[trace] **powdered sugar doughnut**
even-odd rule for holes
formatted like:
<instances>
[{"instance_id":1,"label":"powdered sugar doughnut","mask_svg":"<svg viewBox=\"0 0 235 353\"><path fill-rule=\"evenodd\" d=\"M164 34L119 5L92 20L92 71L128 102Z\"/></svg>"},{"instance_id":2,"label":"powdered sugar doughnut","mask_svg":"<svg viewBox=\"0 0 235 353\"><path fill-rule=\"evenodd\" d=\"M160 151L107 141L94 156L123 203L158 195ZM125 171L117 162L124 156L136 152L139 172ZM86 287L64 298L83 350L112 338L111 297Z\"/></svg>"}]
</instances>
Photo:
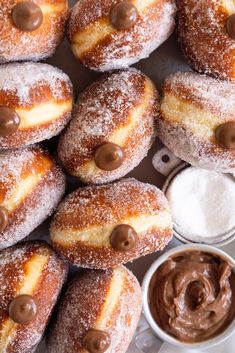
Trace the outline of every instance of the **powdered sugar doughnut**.
<instances>
[{"instance_id":1,"label":"powdered sugar doughnut","mask_svg":"<svg viewBox=\"0 0 235 353\"><path fill-rule=\"evenodd\" d=\"M50 56L54 53L57 47L63 39L65 29L65 25L69 14L68 1L64 0L54 1L56 0L35 0L31 1L25 0L0 0L0 63L15 61L33 60L37 61Z\"/></svg>"},{"instance_id":2,"label":"powdered sugar doughnut","mask_svg":"<svg viewBox=\"0 0 235 353\"><path fill-rule=\"evenodd\" d=\"M74 264L84 267L103 269L110 268L135 259L147 254L163 249L171 239L172 235L172 223L168 203L164 195L157 187L147 184L142 183L134 179L124 179L113 184L98 186L92 186L78 189L67 197L60 205L53 219L50 230L52 243L56 251Z\"/></svg>"},{"instance_id":3,"label":"powdered sugar doughnut","mask_svg":"<svg viewBox=\"0 0 235 353\"><path fill-rule=\"evenodd\" d=\"M48 353L81 353L86 351L93 352L120 353L125 353L130 343L135 331L140 316L141 308L141 290L138 282L134 275L124 267L119 267L113 270L101 271L91 270L82 272L70 285L59 307L57 318L48 339ZM103 348L98 351L97 346Z\"/></svg>"},{"instance_id":4,"label":"powdered sugar doughnut","mask_svg":"<svg viewBox=\"0 0 235 353\"><path fill-rule=\"evenodd\" d=\"M11 152L4 152L0 153L0 242L0 249L13 245L28 235L52 213L63 195L65 188L65 178L62 172L49 155L38 147L33 147L23 150L18 150Z\"/></svg>"},{"instance_id":5,"label":"powdered sugar doughnut","mask_svg":"<svg viewBox=\"0 0 235 353\"><path fill-rule=\"evenodd\" d=\"M72 120L64 135L61 137L58 149L58 153L63 165L69 173L79 178L86 183L93 183L98 184L108 182L120 178L136 167L146 155L155 137L155 119L159 110L159 98L158 93L152 82L143 74L136 70L128 70L105 75L99 80L86 89L84 93L80 96L77 105L74 110Z\"/></svg>"},{"instance_id":6,"label":"powdered sugar doughnut","mask_svg":"<svg viewBox=\"0 0 235 353\"><path fill-rule=\"evenodd\" d=\"M178 0L179 15L178 26L179 35L183 50L193 68L201 72L215 76L224 79L235 79L235 58L234 54L235 50L235 5L233 1L227 0L222 1L220 0L209 1L205 0Z\"/></svg>"},{"instance_id":7,"label":"powdered sugar doughnut","mask_svg":"<svg viewBox=\"0 0 235 353\"><path fill-rule=\"evenodd\" d=\"M106 71L128 67L142 59L147 57L168 38L173 31L175 23L174 19L176 11L175 0L134 0L130 1L112 0L80 0L73 7L68 27L68 37L70 41L74 55L86 66L91 69L98 71Z\"/></svg>"},{"instance_id":8,"label":"powdered sugar doughnut","mask_svg":"<svg viewBox=\"0 0 235 353\"><path fill-rule=\"evenodd\" d=\"M38 241L36 242L26 242L4 250L0 254L0 351L3 353L30 353L34 352L42 337L52 311L62 287L68 271L67 267L63 262L45 242Z\"/></svg>"},{"instance_id":9,"label":"powdered sugar doughnut","mask_svg":"<svg viewBox=\"0 0 235 353\"><path fill-rule=\"evenodd\" d=\"M161 107L161 115L158 120L157 129L157 134L164 144L178 157L193 165L226 173L235 172L235 115L234 111L235 101L235 84L231 82L221 81L207 76L194 73L181 73L179 72L168 77L164 83L163 92L163 97Z\"/></svg>"},{"instance_id":10,"label":"powdered sugar doughnut","mask_svg":"<svg viewBox=\"0 0 235 353\"><path fill-rule=\"evenodd\" d=\"M67 75L60 70L47 64L35 63L15 63L0 66L0 149L7 149L23 147L48 139L58 134L63 129L70 119L73 100L72 85L70 80Z\"/></svg>"}]
</instances>

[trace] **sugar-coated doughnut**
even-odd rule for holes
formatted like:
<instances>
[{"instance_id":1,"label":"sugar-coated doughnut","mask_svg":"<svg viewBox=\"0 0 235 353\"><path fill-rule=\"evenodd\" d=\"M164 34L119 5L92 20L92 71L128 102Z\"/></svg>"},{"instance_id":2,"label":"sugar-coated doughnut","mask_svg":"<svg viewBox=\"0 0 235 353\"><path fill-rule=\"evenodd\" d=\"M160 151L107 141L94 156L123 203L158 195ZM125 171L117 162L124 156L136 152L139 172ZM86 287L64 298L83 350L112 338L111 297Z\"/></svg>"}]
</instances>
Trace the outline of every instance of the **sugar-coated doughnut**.
<instances>
[{"instance_id":1,"label":"sugar-coated doughnut","mask_svg":"<svg viewBox=\"0 0 235 353\"><path fill-rule=\"evenodd\" d=\"M101 186L91 186L78 189L69 195L65 199L60 205L52 221L50 230L52 243L57 252L76 265L84 267L102 269L114 267L118 265L135 259L141 256L163 249L171 239L172 235L172 226L171 217L167 201L164 195L157 187L140 182L134 179L124 179L115 183Z\"/></svg>"},{"instance_id":2,"label":"sugar-coated doughnut","mask_svg":"<svg viewBox=\"0 0 235 353\"><path fill-rule=\"evenodd\" d=\"M63 262L46 243L39 241L21 243L0 252L0 353L30 353L34 352L42 337L54 306L56 302L67 274L67 266Z\"/></svg>"},{"instance_id":3,"label":"sugar-coated doughnut","mask_svg":"<svg viewBox=\"0 0 235 353\"><path fill-rule=\"evenodd\" d=\"M146 155L155 137L155 120L159 112L159 96L157 91L152 82L143 73L133 69L132 70L120 71L105 75L86 89L79 99L77 105L74 110L72 120L68 128L61 138L58 148L58 153L62 163L69 173L77 177L85 183L93 183L98 184L112 181L125 175L140 163L140 162Z\"/></svg>"},{"instance_id":4,"label":"sugar-coated doughnut","mask_svg":"<svg viewBox=\"0 0 235 353\"><path fill-rule=\"evenodd\" d=\"M182 48L192 67L200 72L212 75L224 79L235 79L235 58L234 54L235 50L235 5L233 1L227 0L222 1L220 0L211 1L205 0L178 0L178 30Z\"/></svg>"},{"instance_id":5,"label":"sugar-coated doughnut","mask_svg":"<svg viewBox=\"0 0 235 353\"><path fill-rule=\"evenodd\" d=\"M55 163L48 153L42 150L38 147L31 147L24 150L19 150L0 153L0 249L13 245L25 237L47 218L53 212L64 193L65 187L65 177L61 170Z\"/></svg>"},{"instance_id":6,"label":"sugar-coated doughnut","mask_svg":"<svg viewBox=\"0 0 235 353\"><path fill-rule=\"evenodd\" d=\"M235 115L234 111L235 101L235 84L231 82L221 81L201 74L186 72L179 72L168 77L164 83L163 92L163 97L161 105L161 113L157 125L157 133L162 142L178 157L193 165L226 173L235 172Z\"/></svg>"},{"instance_id":7,"label":"sugar-coated doughnut","mask_svg":"<svg viewBox=\"0 0 235 353\"><path fill-rule=\"evenodd\" d=\"M82 272L70 285L59 307L58 312L57 319L49 335L47 348L49 353L80 353L84 352L95 353L125 353L131 341L139 319L141 310L141 290L138 282L134 275L124 267L122 266L111 270L101 271L87 270Z\"/></svg>"},{"instance_id":8,"label":"sugar-coated doughnut","mask_svg":"<svg viewBox=\"0 0 235 353\"><path fill-rule=\"evenodd\" d=\"M88 68L98 71L106 71L128 67L142 59L147 57L168 38L174 29L176 8L174 0L105 0L80 0L75 5L72 10L68 26L68 37L70 41L74 55Z\"/></svg>"},{"instance_id":9,"label":"sugar-coated doughnut","mask_svg":"<svg viewBox=\"0 0 235 353\"><path fill-rule=\"evenodd\" d=\"M13 63L0 66L0 149L9 149L22 147L48 139L60 133L70 119L73 100L72 85L70 80L67 75L60 70L47 64L35 63Z\"/></svg>"},{"instance_id":10,"label":"sugar-coated doughnut","mask_svg":"<svg viewBox=\"0 0 235 353\"><path fill-rule=\"evenodd\" d=\"M65 25L69 14L68 1L66 0L35 0L31 1L27 0L0 0L0 58L0 63L15 61L27 61L32 60L36 61L51 56L55 51L57 47L63 39L65 30Z\"/></svg>"}]
</instances>

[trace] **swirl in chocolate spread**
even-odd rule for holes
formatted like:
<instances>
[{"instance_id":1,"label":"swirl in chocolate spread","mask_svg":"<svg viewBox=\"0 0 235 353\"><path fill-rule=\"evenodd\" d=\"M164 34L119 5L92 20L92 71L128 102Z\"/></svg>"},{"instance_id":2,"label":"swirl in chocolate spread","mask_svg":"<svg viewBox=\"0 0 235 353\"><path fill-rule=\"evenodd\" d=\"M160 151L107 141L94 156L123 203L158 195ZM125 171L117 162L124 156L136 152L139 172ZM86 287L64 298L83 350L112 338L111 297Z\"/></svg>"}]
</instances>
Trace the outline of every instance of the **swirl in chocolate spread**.
<instances>
[{"instance_id":1,"label":"swirl in chocolate spread","mask_svg":"<svg viewBox=\"0 0 235 353\"><path fill-rule=\"evenodd\" d=\"M165 261L154 274L150 284L149 295L150 308L153 316L159 326L167 333L181 341L186 342L200 342L211 338L224 331L231 322L235 316L235 275L232 270L232 266L225 260L214 254L197 251L189 251L178 255Z\"/></svg>"}]
</instances>

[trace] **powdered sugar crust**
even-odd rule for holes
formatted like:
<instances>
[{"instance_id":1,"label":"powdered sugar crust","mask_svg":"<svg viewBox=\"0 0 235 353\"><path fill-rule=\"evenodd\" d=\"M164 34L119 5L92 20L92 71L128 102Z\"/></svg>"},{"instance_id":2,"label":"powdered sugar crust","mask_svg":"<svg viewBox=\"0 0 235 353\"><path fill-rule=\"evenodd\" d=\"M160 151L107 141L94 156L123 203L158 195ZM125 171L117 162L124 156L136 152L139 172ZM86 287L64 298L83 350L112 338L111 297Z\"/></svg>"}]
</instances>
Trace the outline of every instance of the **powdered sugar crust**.
<instances>
[{"instance_id":1,"label":"powdered sugar crust","mask_svg":"<svg viewBox=\"0 0 235 353\"><path fill-rule=\"evenodd\" d=\"M105 224L116 224L117 221L131 214L135 215L140 214L154 215L157 213L168 209L168 203L163 193L156 187L152 185L144 183L132 178L124 179L109 185L91 186L80 188L68 195L64 201L59 206L57 212L59 214L73 215L78 217L79 227L83 228L88 226ZM61 230L66 229L67 224L60 224ZM92 217L88 219L87 214L88 210Z\"/></svg>"},{"instance_id":2,"label":"powdered sugar crust","mask_svg":"<svg viewBox=\"0 0 235 353\"><path fill-rule=\"evenodd\" d=\"M183 100L192 101L192 103L198 103L204 109L209 110L217 114L222 117L228 117L226 116L234 117L235 95L235 83L232 82L219 80L205 75L191 72L178 72L171 75L166 79L165 84L167 91L169 88L171 92ZM185 93L182 93L182 87L185 91Z\"/></svg>"},{"instance_id":3,"label":"powdered sugar crust","mask_svg":"<svg viewBox=\"0 0 235 353\"><path fill-rule=\"evenodd\" d=\"M0 68L0 91L6 92L8 95L8 91L17 96L20 105L24 106L24 104L30 104L30 90L36 87L40 88L40 85L49 85L52 95L55 100L64 99L62 85L66 83L67 88L68 86L68 91L72 92L72 88L70 79L64 72L57 68L47 64L39 63L28 62L26 63L16 63L1 65Z\"/></svg>"},{"instance_id":4,"label":"powdered sugar crust","mask_svg":"<svg viewBox=\"0 0 235 353\"><path fill-rule=\"evenodd\" d=\"M223 148L209 138L205 138L198 136L187 127L180 123L165 121L163 113L162 117L158 119L157 128L157 135L166 146L178 157L184 160L194 166L215 170L219 172L228 173L234 172L235 168L235 156L234 152ZM235 84L231 82L221 81L207 76L189 72L179 72L168 77L165 82L165 94L170 93L180 100L186 100L188 104L197 105L202 109L213 113L220 119L221 123L234 120L235 92Z\"/></svg>"},{"instance_id":5,"label":"powdered sugar crust","mask_svg":"<svg viewBox=\"0 0 235 353\"><path fill-rule=\"evenodd\" d=\"M40 29L32 33L18 30L12 23L11 17L12 9L17 1L13 0L2 0L0 4L0 26L1 30L0 37L0 63L29 60L38 61L52 55L62 40L64 35L65 25L68 15L67 1L64 1L65 8L61 11L51 11L46 17ZM51 5L56 4L54 0ZM42 3L41 1L37 1L37 3Z\"/></svg>"},{"instance_id":6,"label":"powdered sugar crust","mask_svg":"<svg viewBox=\"0 0 235 353\"><path fill-rule=\"evenodd\" d=\"M158 136L162 141L176 156L194 166L211 170L215 170L219 172L226 173L235 173L235 158L234 153L223 149L219 147L216 148L213 144L200 138L193 134L189 131L186 131L184 127L177 124L167 122L163 121L159 121L158 128Z\"/></svg>"},{"instance_id":7,"label":"powdered sugar crust","mask_svg":"<svg viewBox=\"0 0 235 353\"><path fill-rule=\"evenodd\" d=\"M0 233L0 249L13 245L28 235L49 216L50 216L63 196L65 189L65 178L60 168L55 165L42 177L32 191L26 198L23 205L22 205L13 212L13 218L5 230ZM10 197L14 191L12 185L21 183L21 177L22 169L27 162L30 169L30 164L36 163L33 159L35 149L28 148L28 149L9 152L2 152L0 155L0 184L4 185L4 189L6 190L6 197Z\"/></svg>"},{"instance_id":8,"label":"powdered sugar crust","mask_svg":"<svg viewBox=\"0 0 235 353\"><path fill-rule=\"evenodd\" d=\"M234 39L230 38L226 30L226 22L229 15L228 7L233 8L233 1L212 0L208 2L207 0L178 0L179 25L178 28L179 35L183 50L191 65L198 71L224 79L230 79L234 78L234 56L235 44Z\"/></svg>"},{"instance_id":9,"label":"powdered sugar crust","mask_svg":"<svg viewBox=\"0 0 235 353\"><path fill-rule=\"evenodd\" d=\"M111 172L107 172L99 170L94 173L91 180L86 179L86 175L80 175L80 167L88 161L93 159L94 149L108 140L109 136L116 130L120 129L128 123L130 111L144 99L144 91L146 77L140 72L134 69L130 69L113 73L104 77L89 87L80 97L74 111L72 120L67 130L61 138L58 150L61 159L65 167L74 175L76 175L86 182L91 182L99 184L112 181L125 175L136 166L146 155L152 144L155 137L155 118L158 113L158 95L157 91L153 91L151 98L149 94L147 105L141 118L134 122L136 125L129 134L132 140L126 148L125 153L127 157L119 168Z\"/></svg>"},{"instance_id":10,"label":"powdered sugar crust","mask_svg":"<svg viewBox=\"0 0 235 353\"><path fill-rule=\"evenodd\" d=\"M84 64L90 68L101 72L124 68L128 67L142 59L146 58L170 36L174 29L175 21L176 7L174 1L170 0L166 0L157 5L150 5L145 14L141 14L139 19L134 27L128 31L115 31L111 33L108 42L103 45L102 43L98 43L93 55L89 52L89 64L86 64L86 60L84 60ZM70 26L71 33L76 25L77 18L79 18L81 27L87 26L93 22L103 17L109 16L109 11L112 5L116 3L116 1L110 1L110 4L102 5L99 0L93 5L93 9L81 14L79 1L74 7L71 15ZM98 54L100 63L97 65L91 63L95 63L97 59ZM159 15L156 21L156 14L159 13Z\"/></svg>"},{"instance_id":11,"label":"powdered sugar crust","mask_svg":"<svg viewBox=\"0 0 235 353\"><path fill-rule=\"evenodd\" d=\"M108 322L107 326L103 328L110 334L111 340L111 345L106 353L114 353L125 352L135 331L140 314L141 306L141 293L139 285L133 274L124 267L115 270L99 271L91 271L84 272L83 277L75 279L71 284L59 309L57 320L52 331L49 336L48 345L48 353L69 353L76 347L77 352L83 352L82 341L84 334L90 329L94 328L100 314L101 309L106 299L109 284L113 276L117 276L116 272L122 271L125 277L124 281L124 285L115 307L113 315ZM79 322L78 328L74 331L74 322ZM91 308L87 311L89 305Z\"/></svg>"},{"instance_id":12,"label":"powdered sugar crust","mask_svg":"<svg viewBox=\"0 0 235 353\"><path fill-rule=\"evenodd\" d=\"M45 297L46 287L35 291L41 305L36 320L32 322L25 327L22 325L15 326L14 330L11 330L6 339L6 344L7 350L0 353L6 353L14 349L14 352L19 353L26 353L35 351L43 335L43 333L52 309L56 302L67 273L67 268L54 252L43 242L38 241L32 242L23 243L14 247L6 249L0 253L0 321L5 320L8 310L9 304L23 284L26 279L27 281L27 265L35 255L40 255L48 257L48 261L44 267L39 280L39 285L43 285L52 284L54 291L49 303L45 304ZM0 329L0 337L1 335L1 327Z\"/></svg>"},{"instance_id":13,"label":"powdered sugar crust","mask_svg":"<svg viewBox=\"0 0 235 353\"><path fill-rule=\"evenodd\" d=\"M163 3L162 11L158 23L150 20L147 16L143 16L143 22L142 26L135 26L133 32L126 35L120 38L120 34L115 32L111 36L111 43L105 49L103 56L103 64L99 67L99 71L103 72L112 70L113 69L120 69L128 67L144 58L148 58L150 54L164 42L165 42L172 33L174 29L175 23L174 18L176 11L175 5L170 1ZM139 51L133 51L133 43L136 41L135 36L138 36ZM151 36L147 34L150 32L149 27L151 25ZM89 67L95 70L97 67Z\"/></svg>"}]
</instances>

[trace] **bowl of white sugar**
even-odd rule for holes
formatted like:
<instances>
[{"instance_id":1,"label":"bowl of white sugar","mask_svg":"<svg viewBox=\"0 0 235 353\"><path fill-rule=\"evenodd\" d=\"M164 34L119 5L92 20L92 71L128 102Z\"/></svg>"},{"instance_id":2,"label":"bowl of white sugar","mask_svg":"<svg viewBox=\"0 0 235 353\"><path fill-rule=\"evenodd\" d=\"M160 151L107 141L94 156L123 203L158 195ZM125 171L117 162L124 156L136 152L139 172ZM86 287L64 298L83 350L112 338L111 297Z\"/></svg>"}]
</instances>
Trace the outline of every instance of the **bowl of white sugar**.
<instances>
[{"instance_id":1,"label":"bowl of white sugar","mask_svg":"<svg viewBox=\"0 0 235 353\"><path fill-rule=\"evenodd\" d=\"M223 174L208 170L190 166L184 162L174 170L168 177L164 185L163 189L169 202L171 208L174 226L174 234L176 238L185 243L199 243L220 246L227 244L235 239L235 179L233 175L227 174Z\"/></svg>"}]
</instances>

